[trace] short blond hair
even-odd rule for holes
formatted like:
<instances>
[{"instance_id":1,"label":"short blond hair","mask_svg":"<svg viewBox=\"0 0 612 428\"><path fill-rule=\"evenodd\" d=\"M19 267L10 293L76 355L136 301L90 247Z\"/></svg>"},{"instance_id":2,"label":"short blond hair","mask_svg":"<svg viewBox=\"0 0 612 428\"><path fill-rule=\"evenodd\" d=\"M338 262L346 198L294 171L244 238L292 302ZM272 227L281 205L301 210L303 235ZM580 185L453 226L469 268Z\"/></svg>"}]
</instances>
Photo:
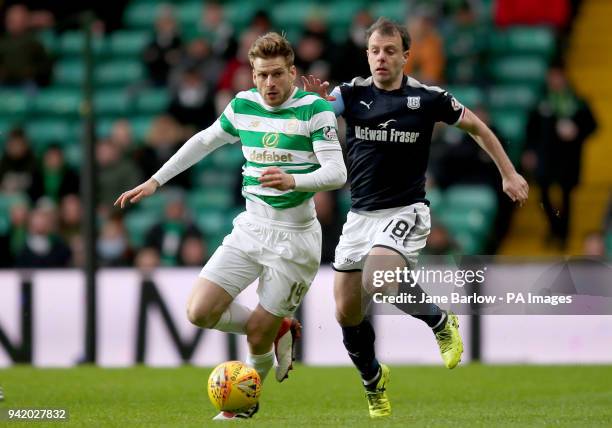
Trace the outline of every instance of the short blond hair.
<instances>
[{"instance_id":1,"label":"short blond hair","mask_svg":"<svg viewBox=\"0 0 612 428\"><path fill-rule=\"evenodd\" d=\"M284 57L287 67L293 66L295 55L292 47L289 41L283 36L275 32L270 32L259 37L258 37L249 50L248 56L251 66L256 58L269 59L279 57Z\"/></svg>"}]
</instances>

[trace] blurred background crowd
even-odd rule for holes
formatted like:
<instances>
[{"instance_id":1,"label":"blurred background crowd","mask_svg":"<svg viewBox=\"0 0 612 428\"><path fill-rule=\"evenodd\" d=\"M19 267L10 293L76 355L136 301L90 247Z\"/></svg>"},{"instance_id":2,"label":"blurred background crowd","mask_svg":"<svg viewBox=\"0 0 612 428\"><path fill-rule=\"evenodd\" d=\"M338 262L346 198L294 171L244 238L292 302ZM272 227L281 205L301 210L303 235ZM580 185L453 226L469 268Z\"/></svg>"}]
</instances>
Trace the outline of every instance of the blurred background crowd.
<instances>
[{"instance_id":1,"label":"blurred background crowd","mask_svg":"<svg viewBox=\"0 0 612 428\"><path fill-rule=\"evenodd\" d=\"M595 78L606 76L598 56L612 38L587 29L601 15L597 8L612 12L603 0L448 0L368 1L362 0L196 1L121 0L109 6L103 2L86 2L95 15L94 37L97 186L98 254L101 266L202 266L231 228L231 221L244 205L240 194L242 155L240 147L225 146L173 180L157 194L122 212L111 206L119 194L151 176L191 135L211 124L237 92L253 87L246 51L258 36L272 30L285 33L294 46L299 74L313 74L334 84L370 74L365 55L365 30L380 15L406 23L413 41L406 73L427 84L443 86L490 125L499 136L516 167L528 176L534 189L528 205L519 210L503 195L497 169L469 136L452 127L441 126L435 130L428 183L434 225L426 250L433 254L498 254L527 256L569 253L603 257L612 253L612 199L604 140L607 120L595 97L608 95ZM81 14L85 6L70 2L2 2L3 27L0 42L0 267L79 267L83 262L81 226L83 207L79 193L82 125L81 106L84 65ZM329 263L351 200L347 188L315 195L317 212L324 231L323 263ZM583 165L583 148L596 144Z\"/></svg>"}]
</instances>

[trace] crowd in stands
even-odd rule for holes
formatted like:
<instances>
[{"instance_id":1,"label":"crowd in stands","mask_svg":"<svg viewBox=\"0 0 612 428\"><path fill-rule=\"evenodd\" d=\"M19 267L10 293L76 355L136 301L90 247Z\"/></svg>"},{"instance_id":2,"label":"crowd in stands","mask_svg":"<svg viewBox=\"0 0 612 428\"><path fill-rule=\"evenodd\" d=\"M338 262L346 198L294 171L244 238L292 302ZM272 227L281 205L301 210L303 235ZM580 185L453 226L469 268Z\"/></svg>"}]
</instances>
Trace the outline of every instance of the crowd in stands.
<instances>
[{"instance_id":1,"label":"crowd in stands","mask_svg":"<svg viewBox=\"0 0 612 428\"><path fill-rule=\"evenodd\" d=\"M260 34L276 29L269 14L262 10L256 12L245 29L236 32L225 17L223 3L206 2L197 28L187 31L181 27L172 4L158 6L149 41L140 54L147 73L140 86L167 88L170 95L169 105L152 122L142 142L135 137L134 126L128 119L115 120L108 134L96 141L97 178L98 248L99 263L103 266L202 266L215 248L209 248L207 236L199 227L186 201L190 191L202 185L189 170L174 178L168 188L162 218L152 224L139 245L130 241L124 214L112 205L120 193L149 177L167 160L189 136L212 123L235 93L253 87L246 51ZM83 209L79 195L79 166L69 161L60 144L50 144L40 153L33 146L23 124L17 124L0 139L0 193L4 198L8 224L0 229L0 266L39 267L80 266L83 262L83 242L79 232ZM412 0L410 19L406 21L412 36L411 54L405 72L429 85L487 85L489 77L484 66L486 48L479 22L486 13L482 1L450 0L431 2ZM36 35L36 30L54 28L58 31L73 26L66 17L76 14L77 10L44 11L45 4L30 3L32 8L19 3L6 7L4 29L0 42L0 87L19 87L32 92L52 81L53 57ZM365 55L365 32L375 17L365 9L355 14L344 38L332 37L331 29L318 17L304 16L304 30L293 40L299 74L312 74L335 83L346 81L357 75L370 75ZM445 126L436 131L433 145L430 184L440 189L459 184L483 184L494 190L499 202L498 223L490 251L507 228L512 207L501 191L496 168L469 137ZM323 262L331 262L346 208L346 190L315 195L318 215L324 231ZM460 247L441 223L435 220L428 248L433 255L460 252ZM101 2L94 2L100 20L95 30L101 32L120 28L119 11L127 2L113 3L114 13L111 18ZM548 148L531 145L524 164L534 170L541 170ZM581 128L568 137L584 140L593 126L576 124ZM471 106L485 122L489 118L486 104ZM507 9L500 9L498 19L505 25L514 17ZM569 100L551 94L548 98L558 110ZM562 239L566 226L555 224L554 235ZM236 201L240 201L240 190L238 185L230 188ZM555 132L541 129L529 132ZM230 172L239 177L238 169ZM535 136L532 141L545 141Z\"/></svg>"}]
</instances>

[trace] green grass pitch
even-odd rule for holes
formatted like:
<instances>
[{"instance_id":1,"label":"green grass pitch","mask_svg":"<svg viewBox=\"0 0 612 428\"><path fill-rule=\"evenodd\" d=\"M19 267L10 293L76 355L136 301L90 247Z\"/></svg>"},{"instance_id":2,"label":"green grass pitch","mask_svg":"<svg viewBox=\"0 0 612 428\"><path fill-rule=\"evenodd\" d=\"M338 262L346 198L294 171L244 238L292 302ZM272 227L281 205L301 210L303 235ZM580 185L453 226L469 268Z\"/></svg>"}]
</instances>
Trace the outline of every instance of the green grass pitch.
<instances>
[{"instance_id":1,"label":"green grass pitch","mask_svg":"<svg viewBox=\"0 0 612 428\"><path fill-rule=\"evenodd\" d=\"M451 371L438 367L391 367L391 377L388 390L394 414L384 420L370 421L365 398L356 373L352 368L321 368L299 366L283 384L276 383L272 373L264 385L260 411L253 420L236 422L248 426L279 427L421 427L560 426L575 427L612 426L612 366L497 366L465 365ZM174 369L160 369L140 367L125 369L105 369L90 367L67 369L36 369L29 367L14 367L0 370L0 385L4 390L5 400L0 403L0 408L68 408L70 416L69 422L37 422L34 426L122 427L189 427L220 426L210 420L215 414L206 394L205 387L210 368L183 367ZM0 422L4 426L25 426L25 423Z\"/></svg>"}]
</instances>

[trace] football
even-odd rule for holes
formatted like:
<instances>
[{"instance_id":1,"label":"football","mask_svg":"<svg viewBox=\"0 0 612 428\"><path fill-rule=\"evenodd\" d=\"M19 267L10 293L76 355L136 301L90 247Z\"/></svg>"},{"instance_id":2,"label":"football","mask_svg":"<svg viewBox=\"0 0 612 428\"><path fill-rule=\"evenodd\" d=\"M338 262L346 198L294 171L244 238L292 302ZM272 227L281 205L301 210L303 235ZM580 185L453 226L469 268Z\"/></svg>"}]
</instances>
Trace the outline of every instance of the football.
<instances>
[{"instance_id":1,"label":"football","mask_svg":"<svg viewBox=\"0 0 612 428\"><path fill-rule=\"evenodd\" d=\"M214 407L220 411L240 412L248 409L258 402L261 391L261 380L256 370L239 361L228 361L219 365L213 370L208 379L208 395Z\"/></svg>"}]
</instances>

